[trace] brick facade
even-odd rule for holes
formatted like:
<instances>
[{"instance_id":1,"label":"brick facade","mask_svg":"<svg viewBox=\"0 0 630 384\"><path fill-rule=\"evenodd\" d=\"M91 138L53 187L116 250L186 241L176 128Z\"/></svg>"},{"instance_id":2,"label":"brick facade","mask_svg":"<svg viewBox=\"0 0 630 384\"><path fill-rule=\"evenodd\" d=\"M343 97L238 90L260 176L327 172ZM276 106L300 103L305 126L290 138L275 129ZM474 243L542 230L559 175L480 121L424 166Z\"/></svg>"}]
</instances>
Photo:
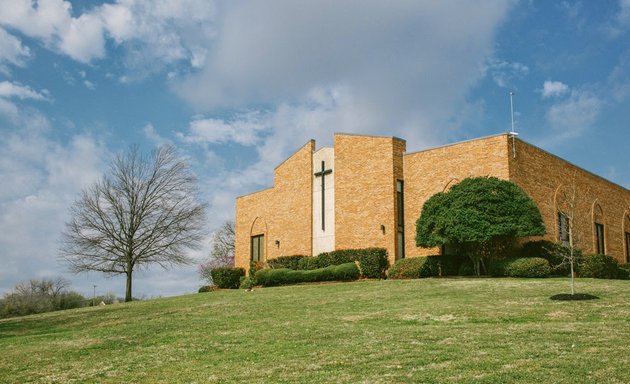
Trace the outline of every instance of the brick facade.
<instances>
[{"instance_id":1,"label":"brick facade","mask_svg":"<svg viewBox=\"0 0 630 384\"><path fill-rule=\"evenodd\" d=\"M406 154L406 142L399 138L336 134L334 140L334 171L330 176L334 177L334 249L377 247L387 248L391 264L400 252L397 245L398 211L396 185L399 180L404 188L404 251L406 258L440 253L440 249L424 249L415 246L415 223L426 200L436 193L443 191L466 177L493 176L514 182L519 185L533 198L540 210L547 229L546 239L554 241L558 239L558 209L567 204L562 198L576 185L576 245L586 253L595 253L596 247L595 222L603 225L606 253L625 263L627 254L625 234L630 232L630 191L573 165L536 147L504 134ZM236 225L236 266L247 267L251 256L250 242L251 236L265 234L265 259L273 258L281 255L312 254L313 202L313 156L316 142L310 141L276 169L273 188L237 198Z\"/></svg>"}]
</instances>

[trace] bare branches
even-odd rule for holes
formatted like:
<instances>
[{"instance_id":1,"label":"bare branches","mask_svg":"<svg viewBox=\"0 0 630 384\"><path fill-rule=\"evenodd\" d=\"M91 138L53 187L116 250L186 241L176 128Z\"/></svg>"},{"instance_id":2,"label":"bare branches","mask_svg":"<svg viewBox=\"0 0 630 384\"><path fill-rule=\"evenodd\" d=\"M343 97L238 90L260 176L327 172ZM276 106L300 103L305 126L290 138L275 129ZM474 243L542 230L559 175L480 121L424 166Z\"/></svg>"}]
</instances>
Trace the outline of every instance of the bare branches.
<instances>
[{"instance_id":1,"label":"bare branches","mask_svg":"<svg viewBox=\"0 0 630 384\"><path fill-rule=\"evenodd\" d=\"M71 208L71 219L64 228L61 254L73 272L97 271L109 274L127 274L129 280L134 268L157 264L165 268L180 264L187 264L192 261L186 254L189 249L197 248L203 237L203 222L206 206L198 201L197 180L192 174L186 161L178 157L174 147L164 146L157 149L149 156L142 156L137 146L132 146L128 151L115 157L106 175L99 181L82 191L81 195Z\"/></svg>"}]
</instances>

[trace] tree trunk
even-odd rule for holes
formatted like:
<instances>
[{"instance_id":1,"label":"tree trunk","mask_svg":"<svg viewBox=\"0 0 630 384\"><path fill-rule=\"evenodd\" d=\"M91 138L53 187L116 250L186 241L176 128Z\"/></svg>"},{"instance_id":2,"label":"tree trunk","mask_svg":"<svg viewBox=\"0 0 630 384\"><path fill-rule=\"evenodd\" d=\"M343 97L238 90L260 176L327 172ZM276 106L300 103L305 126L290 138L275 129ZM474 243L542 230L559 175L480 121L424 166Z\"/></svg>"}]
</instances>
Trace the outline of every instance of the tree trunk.
<instances>
[{"instance_id":1,"label":"tree trunk","mask_svg":"<svg viewBox=\"0 0 630 384\"><path fill-rule=\"evenodd\" d=\"M132 270L128 270L126 274L126 289L125 302L129 302L132 301Z\"/></svg>"}]
</instances>

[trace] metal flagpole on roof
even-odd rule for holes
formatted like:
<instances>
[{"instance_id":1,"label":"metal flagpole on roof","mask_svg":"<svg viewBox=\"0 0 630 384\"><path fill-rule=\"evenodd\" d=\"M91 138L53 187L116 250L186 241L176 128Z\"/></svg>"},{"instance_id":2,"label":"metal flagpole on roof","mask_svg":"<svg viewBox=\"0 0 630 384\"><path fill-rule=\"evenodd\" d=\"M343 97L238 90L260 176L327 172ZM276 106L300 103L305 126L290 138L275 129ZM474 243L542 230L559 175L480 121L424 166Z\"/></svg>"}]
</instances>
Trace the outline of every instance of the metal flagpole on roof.
<instances>
[{"instance_id":1,"label":"metal flagpole on roof","mask_svg":"<svg viewBox=\"0 0 630 384\"><path fill-rule=\"evenodd\" d=\"M510 97L511 117L511 130L509 133L512 139L513 158L516 158L515 137L519 135L518 134L515 130L514 116L513 101L514 92L510 91L509 93Z\"/></svg>"}]
</instances>

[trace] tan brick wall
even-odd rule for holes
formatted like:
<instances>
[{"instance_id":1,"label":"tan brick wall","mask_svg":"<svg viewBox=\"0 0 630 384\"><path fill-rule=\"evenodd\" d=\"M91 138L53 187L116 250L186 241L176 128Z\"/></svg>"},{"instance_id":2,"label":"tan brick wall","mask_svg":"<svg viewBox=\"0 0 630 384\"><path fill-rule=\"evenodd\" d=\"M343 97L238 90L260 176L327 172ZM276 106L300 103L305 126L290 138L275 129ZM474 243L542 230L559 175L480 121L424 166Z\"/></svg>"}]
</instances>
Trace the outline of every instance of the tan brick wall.
<instances>
[{"instance_id":1,"label":"tan brick wall","mask_svg":"<svg viewBox=\"0 0 630 384\"><path fill-rule=\"evenodd\" d=\"M500 135L441 147L404 155L405 195L405 239L406 257L413 257L439 254L440 250L436 248L418 248L415 244L416 221L419 217L424 202L436 193L446 190L451 186L468 177L493 176L502 179L509 179L508 158L508 145L506 136Z\"/></svg>"},{"instance_id":2,"label":"tan brick wall","mask_svg":"<svg viewBox=\"0 0 630 384\"><path fill-rule=\"evenodd\" d=\"M593 220L596 215L605 227L606 252L621 261L625 261L624 232L630 232L630 191L574 166L559 158L522 141L515 140L517 158L513 158L512 142L508 135L499 135L403 155L405 148L404 140L393 138L339 134L334 139L335 168L332 175L335 185L335 249L382 247L387 250L392 264L396 254L396 180L404 180L405 214L405 257L439 254L439 250L415 247L415 224L425 201L436 193L441 192L467 177L490 176L513 181L520 186L534 199L540 210L548 232L545 238L556 241L557 237L557 208L562 190L575 178L578 194L576 230L577 245L587 253L594 253L595 241ZM265 254L267 259L283 255L312 254L312 185L314 141L310 141L275 170L274 187L238 198L236 213L236 266L247 268L250 257L250 236L265 234ZM280 240L280 246L276 247L275 240ZM380 228L385 225L385 234ZM600 206L602 213L596 213Z\"/></svg>"},{"instance_id":3,"label":"tan brick wall","mask_svg":"<svg viewBox=\"0 0 630 384\"><path fill-rule=\"evenodd\" d=\"M626 262L624 231L630 231L625 222L630 211L630 191L624 188L586 171L534 146L516 139L516 158L510 157L510 179L524 189L534 200L540 209L547 231L546 239L553 241L558 240L558 228L557 215L558 205L562 205L564 198L575 184L576 190L575 238L577 242L576 246L586 253L596 253L594 219L604 224L606 253L622 262ZM597 214L598 206L603 210L603 215Z\"/></svg>"},{"instance_id":4,"label":"tan brick wall","mask_svg":"<svg viewBox=\"0 0 630 384\"><path fill-rule=\"evenodd\" d=\"M235 266L248 269L250 257L250 239L252 235L265 234L265 258L269 259L284 255L302 254L311 256L312 244L311 238L312 230L312 157L315 147L315 142L311 140L275 169L274 176L274 187L262 191L239 197L236 202L235 239ZM279 240L279 247L274 241Z\"/></svg>"},{"instance_id":5,"label":"tan brick wall","mask_svg":"<svg viewBox=\"0 0 630 384\"><path fill-rule=\"evenodd\" d=\"M396 202L396 179L402 179L402 155L405 149L405 140L394 138L337 134L334 139L335 165L334 179L335 183L335 249L378 247L387 248L391 264L393 262L396 252L395 246L396 242L395 212ZM381 229L381 225L385 225L385 234Z\"/></svg>"}]
</instances>

